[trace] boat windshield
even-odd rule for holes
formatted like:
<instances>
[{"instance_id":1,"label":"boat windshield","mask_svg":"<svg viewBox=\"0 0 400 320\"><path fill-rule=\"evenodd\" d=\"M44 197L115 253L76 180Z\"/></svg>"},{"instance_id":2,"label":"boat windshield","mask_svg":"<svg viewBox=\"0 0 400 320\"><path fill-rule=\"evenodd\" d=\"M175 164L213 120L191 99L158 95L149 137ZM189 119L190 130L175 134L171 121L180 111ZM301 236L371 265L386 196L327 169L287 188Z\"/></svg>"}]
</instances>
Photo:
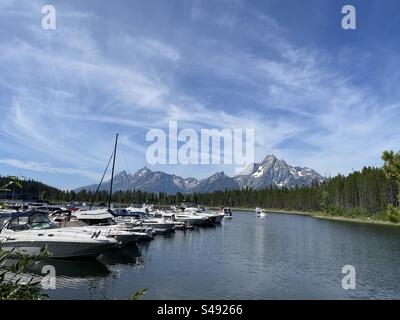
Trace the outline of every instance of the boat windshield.
<instances>
[{"instance_id":1,"label":"boat windshield","mask_svg":"<svg viewBox=\"0 0 400 320\"><path fill-rule=\"evenodd\" d=\"M33 230L39 230L57 228L49 219L46 214L39 212L32 214L28 216L23 215L19 216L14 219L9 223L8 228L14 231Z\"/></svg>"},{"instance_id":2,"label":"boat windshield","mask_svg":"<svg viewBox=\"0 0 400 320\"><path fill-rule=\"evenodd\" d=\"M113 216L129 216L130 214L130 212L128 210L124 209L116 209L118 210L114 210L113 214L115 215Z\"/></svg>"},{"instance_id":3,"label":"boat windshield","mask_svg":"<svg viewBox=\"0 0 400 320\"><path fill-rule=\"evenodd\" d=\"M144 212L140 211L135 211L121 210L117 212L114 214L120 217L131 217L137 219L148 219L152 218L152 216Z\"/></svg>"},{"instance_id":4,"label":"boat windshield","mask_svg":"<svg viewBox=\"0 0 400 320\"><path fill-rule=\"evenodd\" d=\"M4 215L0 214L0 229L6 224L9 219L10 221L10 216L8 215Z\"/></svg>"},{"instance_id":5,"label":"boat windshield","mask_svg":"<svg viewBox=\"0 0 400 320\"><path fill-rule=\"evenodd\" d=\"M83 218L79 220L90 226L94 225L99 226L106 226L115 225L116 223L113 219L109 218L99 219L85 219Z\"/></svg>"},{"instance_id":6,"label":"boat windshield","mask_svg":"<svg viewBox=\"0 0 400 320\"><path fill-rule=\"evenodd\" d=\"M138 219L150 219L154 218L149 214L144 212L139 211L141 212L131 212L130 215Z\"/></svg>"}]
</instances>

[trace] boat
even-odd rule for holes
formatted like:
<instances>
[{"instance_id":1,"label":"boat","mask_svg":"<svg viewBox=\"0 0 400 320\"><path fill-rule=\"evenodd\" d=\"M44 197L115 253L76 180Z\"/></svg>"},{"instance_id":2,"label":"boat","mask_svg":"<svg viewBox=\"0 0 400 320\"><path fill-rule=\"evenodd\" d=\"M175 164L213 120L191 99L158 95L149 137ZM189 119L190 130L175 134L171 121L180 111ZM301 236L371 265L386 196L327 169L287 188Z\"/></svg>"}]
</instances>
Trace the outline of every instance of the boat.
<instances>
[{"instance_id":1,"label":"boat","mask_svg":"<svg viewBox=\"0 0 400 320\"><path fill-rule=\"evenodd\" d=\"M115 139L114 149L97 189L91 201L91 203L88 209L86 209L86 205L76 210L70 211L70 215L62 215L56 216L53 220L58 223L63 227L69 227L82 228L89 231L97 230L102 232L108 236L117 239L121 246L131 242L136 242L142 240L146 240L153 239L154 236L153 229L144 227L141 225L130 225L122 223L117 223L114 219L111 209L111 204L116 156L118 140L118 134L117 132ZM111 160L113 160L111 178L108 199L108 205L107 209L92 209L94 201L102 183Z\"/></svg>"},{"instance_id":2,"label":"boat","mask_svg":"<svg viewBox=\"0 0 400 320\"><path fill-rule=\"evenodd\" d=\"M267 213L264 211L262 211L259 216L261 218L266 218L267 217Z\"/></svg>"},{"instance_id":3,"label":"boat","mask_svg":"<svg viewBox=\"0 0 400 320\"><path fill-rule=\"evenodd\" d=\"M185 213L172 213L170 217L171 217L172 220L176 220L177 221L186 223L188 225L194 226L198 226L207 224L208 220L206 217Z\"/></svg>"},{"instance_id":4,"label":"boat","mask_svg":"<svg viewBox=\"0 0 400 320\"><path fill-rule=\"evenodd\" d=\"M156 218L140 208L129 207L125 209L113 209L112 213L117 223L134 224L138 225L136 224L140 223L143 227L144 226L151 228L158 234L170 233L175 231L175 225L173 222L169 221L165 218Z\"/></svg>"},{"instance_id":5,"label":"boat","mask_svg":"<svg viewBox=\"0 0 400 320\"><path fill-rule=\"evenodd\" d=\"M224 217L217 212L213 212L200 207L196 208L187 208L183 211L186 212L193 212L199 215L206 217L208 224L210 224L221 223Z\"/></svg>"},{"instance_id":6,"label":"boat","mask_svg":"<svg viewBox=\"0 0 400 320\"><path fill-rule=\"evenodd\" d=\"M195 210L191 208L185 211L185 208L177 209L174 210L172 207L172 210L163 213L163 216L167 217L172 220L182 222L190 226L197 226L206 225L210 222L209 218L203 215L198 214L197 209L198 208L194 208Z\"/></svg>"},{"instance_id":7,"label":"boat","mask_svg":"<svg viewBox=\"0 0 400 320\"><path fill-rule=\"evenodd\" d=\"M210 225L217 223L221 223L223 217L217 213L212 212L201 207L200 206L196 207L192 206L193 205L188 205L188 201L181 204L180 208L181 212L180 214L186 214L188 215L202 217L203 219L202 225Z\"/></svg>"},{"instance_id":8,"label":"boat","mask_svg":"<svg viewBox=\"0 0 400 320\"><path fill-rule=\"evenodd\" d=\"M186 213L179 211L175 210L165 211L157 210L159 211L151 212L151 216L157 217L161 217L165 219L167 221L171 221L175 223L175 227L183 226L181 227L183 228L190 228L193 226L198 226L205 225L207 222L207 218L196 214L192 214L187 212Z\"/></svg>"},{"instance_id":9,"label":"boat","mask_svg":"<svg viewBox=\"0 0 400 320\"><path fill-rule=\"evenodd\" d=\"M150 211L149 214L150 216L155 218L157 219L161 219L166 222L168 223L172 223L174 226L174 230L181 230L192 229L193 227L194 226L190 224L185 221L179 221L175 219L175 211L171 212L168 212L160 210Z\"/></svg>"},{"instance_id":10,"label":"boat","mask_svg":"<svg viewBox=\"0 0 400 320\"><path fill-rule=\"evenodd\" d=\"M255 210L257 217L264 218L268 217L267 216L267 212L265 210L258 207Z\"/></svg>"},{"instance_id":11,"label":"boat","mask_svg":"<svg viewBox=\"0 0 400 320\"><path fill-rule=\"evenodd\" d=\"M96 257L104 252L117 246L117 240L107 237L98 232L90 232L73 228L59 228L50 220L45 212L31 210L22 213L14 214L9 217L2 220L0 232L0 245L2 250L28 255L30 256L38 254L42 248L46 247L50 254L50 258L73 258Z\"/></svg>"},{"instance_id":12,"label":"boat","mask_svg":"<svg viewBox=\"0 0 400 320\"><path fill-rule=\"evenodd\" d=\"M106 209L95 209L93 210L78 210L70 214L67 218L63 215L53 216L53 221L61 227L78 228L83 228L84 230L96 232L100 231L105 235L109 237L114 238L118 241L120 247L129 243L147 239L153 238L152 230L148 228L144 228L140 225L130 226L118 223L114 220L114 216Z\"/></svg>"},{"instance_id":13,"label":"boat","mask_svg":"<svg viewBox=\"0 0 400 320\"><path fill-rule=\"evenodd\" d=\"M220 215L221 215L226 219L231 219L233 218L231 209L227 207L226 208L222 208L221 212L220 210Z\"/></svg>"}]
</instances>

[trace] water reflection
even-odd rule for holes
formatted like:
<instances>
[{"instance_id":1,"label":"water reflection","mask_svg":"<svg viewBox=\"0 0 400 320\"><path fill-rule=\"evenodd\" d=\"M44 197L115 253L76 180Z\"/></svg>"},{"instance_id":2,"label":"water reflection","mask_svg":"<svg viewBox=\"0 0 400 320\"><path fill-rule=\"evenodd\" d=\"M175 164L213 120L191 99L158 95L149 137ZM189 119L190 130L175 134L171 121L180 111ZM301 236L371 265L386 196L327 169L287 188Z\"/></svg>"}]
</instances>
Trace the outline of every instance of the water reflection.
<instances>
[{"instance_id":1,"label":"water reflection","mask_svg":"<svg viewBox=\"0 0 400 320\"><path fill-rule=\"evenodd\" d=\"M183 231L164 236L158 236L152 241L129 245L121 249L107 252L94 260L48 260L49 264L55 265L57 272L57 290L47 292L52 299L127 299L138 289L149 288L143 299L298 299L399 298L400 278L395 271L400 263L400 229L383 226L351 224L291 215L273 214L267 219L258 219L253 214L235 212L234 219L225 221L220 226ZM346 264L353 264L357 270L357 290L351 291L341 289L342 267ZM47 261L35 266L38 273Z\"/></svg>"},{"instance_id":2,"label":"water reflection","mask_svg":"<svg viewBox=\"0 0 400 320\"><path fill-rule=\"evenodd\" d=\"M32 267L32 272L39 275L42 275L42 268L46 265L50 265L54 267L56 272L56 276L67 277L82 278L105 277L109 275L110 271L105 264L96 259L76 260L48 259L50 260L44 260L39 262Z\"/></svg>"},{"instance_id":3,"label":"water reflection","mask_svg":"<svg viewBox=\"0 0 400 320\"><path fill-rule=\"evenodd\" d=\"M125 246L117 250L111 250L103 254L98 257L98 261L110 266L121 265L138 265L143 263L143 260L141 256L141 251L136 243L132 243ZM144 245L148 245L148 242L144 242Z\"/></svg>"}]
</instances>

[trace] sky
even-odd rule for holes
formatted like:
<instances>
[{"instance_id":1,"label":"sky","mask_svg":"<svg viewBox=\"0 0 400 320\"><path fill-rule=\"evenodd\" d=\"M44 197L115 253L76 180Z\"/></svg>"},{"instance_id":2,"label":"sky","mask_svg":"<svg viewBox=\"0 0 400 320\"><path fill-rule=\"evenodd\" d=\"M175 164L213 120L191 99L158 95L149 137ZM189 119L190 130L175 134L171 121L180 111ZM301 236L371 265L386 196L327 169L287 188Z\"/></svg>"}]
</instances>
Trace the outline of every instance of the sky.
<instances>
[{"instance_id":1,"label":"sky","mask_svg":"<svg viewBox=\"0 0 400 320\"><path fill-rule=\"evenodd\" d=\"M325 175L345 174L366 166L382 166L381 153L385 149L399 150L400 89L400 20L398 16L400 4L397 0L301 0L249 0L97 1L93 0L77 1L22 1L0 0L0 175L16 175L35 179L63 189L71 189L99 181L112 151L115 133L120 134L116 170L125 170L132 173L145 166L186 177L204 178L220 170L233 176L237 166L224 164L202 165L149 165L146 159L146 133L153 128L167 129L170 121L177 121L179 129L219 129L254 128L254 160L259 163L267 154L273 154L293 165L310 167ZM350 4L356 8L357 30L345 30L341 28L342 6ZM52 4L56 10L56 30L42 29L42 5Z\"/></svg>"}]
</instances>

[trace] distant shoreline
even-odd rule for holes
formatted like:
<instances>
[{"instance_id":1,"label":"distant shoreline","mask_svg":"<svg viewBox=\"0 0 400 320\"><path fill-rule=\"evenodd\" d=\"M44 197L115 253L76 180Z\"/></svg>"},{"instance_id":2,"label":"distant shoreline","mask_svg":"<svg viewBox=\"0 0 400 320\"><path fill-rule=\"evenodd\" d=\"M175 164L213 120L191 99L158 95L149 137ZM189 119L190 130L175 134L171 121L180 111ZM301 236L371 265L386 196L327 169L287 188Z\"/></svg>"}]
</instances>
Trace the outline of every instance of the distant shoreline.
<instances>
[{"instance_id":1,"label":"distant shoreline","mask_svg":"<svg viewBox=\"0 0 400 320\"><path fill-rule=\"evenodd\" d=\"M313 212L293 211L289 210L269 209L265 209L267 212L283 214L308 216L319 219L323 219L330 220L346 222L359 223L369 224L384 225L391 226L400 227L400 223L395 223L388 221L377 220L373 220L370 218L353 218L341 216L335 216L322 212ZM232 210L241 211L255 212L255 208L237 208L233 207ZM217 208L211 208L214 209L219 209Z\"/></svg>"}]
</instances>

